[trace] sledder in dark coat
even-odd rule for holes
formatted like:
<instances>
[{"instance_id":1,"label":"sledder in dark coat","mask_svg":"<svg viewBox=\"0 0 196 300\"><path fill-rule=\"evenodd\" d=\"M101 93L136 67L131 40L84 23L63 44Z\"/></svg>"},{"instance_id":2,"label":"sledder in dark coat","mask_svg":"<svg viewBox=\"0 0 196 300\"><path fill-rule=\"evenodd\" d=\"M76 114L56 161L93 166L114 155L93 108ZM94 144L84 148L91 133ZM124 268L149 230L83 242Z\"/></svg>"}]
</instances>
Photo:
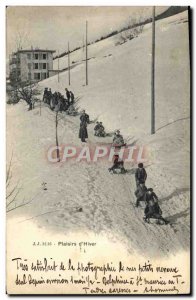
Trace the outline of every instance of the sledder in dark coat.
<instances>
[{"instance_id":1,"label":"sledder in dark coat","mask_svg":"<svg viewBox=\"0 0 196 300\"><path fill-rule=\"evenodd\" d=\"M105 129L101 121L99 127L98 132L98 136L101 137L105 137L106 133L105 135Z\"/></svg>"},{"instance_id":2,"label":"sledder in dark coat","mask_svg":"<svg viewBox=\"0 0 196 300\"><path fill-rule=\"evenodd\" d=\"M143 166L143 163L139 163L135 173L136 186L138 186L140 184L145 184L146 178L147 180L147 175L146 171Z\"/></svg>"},{"instance_id":3,"label":"sledder in dark coat","mask_svg":"<svg viewBox=\"0 0 196 300\"><path fill-rule=\"evenodd\" d=\"M169 222L162 217L162 212L158 203L158 198L156 194L154 193L152 188L148 188L146 194L145 193L145 198L146 206L144 212L144 221L149 223L150 222L150 218L157 219L158 221L162 221L166 224Z\"/></svg>"},{"instance_id":4,"label":"sledder in dark coat","mask_svg":"<svg viewBox=\"0 0 196 300\"><path fill-rule=\"evenodd\" d=\"M119 155L115 155L114 158L113 165L112 167L108 169L110 173L111 171L115 172L117 169L121 171L121 173L126 173L126 171L124 167L124 162L123 160L119 158Z\"/></svg>"},{"instance_id":5,"label":"sledder in dark coat","mask_svg":"<svg viewBox=\"0 0 196 300\"><path fill-rule=\"evenodd\" d=\"M82 114L80 117L81 123L80 122L79 138L80 138L82 142L86 142L85 139L88 138L87 126L90 122L89 119L89 115L85 113L85 109L84 111L83 109Z\"/></svg>"},{"instance_id":6,"label":"sledder in dark coat","mask_svg":"<svg viewBox=\"0 0 196 300\"><path fill-rule=\"evenodd\" d=\"M100 127L100 123L97 121L95 126L94 129L94 135L97 136L98 135L98 131Z\"/></svg>"},{"instance_id":7,"label":"sledder in dark coat","mask_svg":"<svg viewBox=\"0 0 196 300\"><path fill-rule=\"evenodd\" d=\"M114 135L113 142L113 144L112 145L116 147L120 147L126 145L124 141L123 136L121 135L119 130L117 130Z\"/></svg>"},{"instance_id":8,"label":"sledder in dark coat","mask_svg":"<svg viewBox=\"0 0 196 300\"><path fill-rule=\"evenodd\" d=\"M140 201L145 201L145 195L147 191L147 189L145 185L145 184L142 183L137 186L137 190L135 191L135 195L137 199L136 203L136 207L138 207L140 203Z\"/></svg>"}]
</instances>

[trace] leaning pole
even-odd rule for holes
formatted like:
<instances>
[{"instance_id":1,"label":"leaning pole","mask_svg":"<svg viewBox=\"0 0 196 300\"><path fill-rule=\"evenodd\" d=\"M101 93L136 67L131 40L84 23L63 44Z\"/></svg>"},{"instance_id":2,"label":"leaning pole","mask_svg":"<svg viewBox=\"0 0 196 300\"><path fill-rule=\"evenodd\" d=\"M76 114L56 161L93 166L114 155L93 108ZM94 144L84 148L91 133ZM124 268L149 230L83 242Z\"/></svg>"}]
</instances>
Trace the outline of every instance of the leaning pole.
<instances>
[{"instance_id":1,"label":"leaning pole","mask_svg":"<svg viewBox=\"0 0 196 300\"><path fill-rule=\"evenodd\" d=\"M153 7L152 18L152 53L151 70L151 134L154 134L155 132L155 7Z\"/></svg>"},{"instance_id":2,"label":"leaning pole","mask_svg":"<svg viewBox=\"0 0 196 300\"><path fill-rule=\"evenodd\" d=\"M87 36L88 32L87 33L88 29L88 21L86 21L86 85L88 85L88 40Z\"/></svg>"}]
</instances>

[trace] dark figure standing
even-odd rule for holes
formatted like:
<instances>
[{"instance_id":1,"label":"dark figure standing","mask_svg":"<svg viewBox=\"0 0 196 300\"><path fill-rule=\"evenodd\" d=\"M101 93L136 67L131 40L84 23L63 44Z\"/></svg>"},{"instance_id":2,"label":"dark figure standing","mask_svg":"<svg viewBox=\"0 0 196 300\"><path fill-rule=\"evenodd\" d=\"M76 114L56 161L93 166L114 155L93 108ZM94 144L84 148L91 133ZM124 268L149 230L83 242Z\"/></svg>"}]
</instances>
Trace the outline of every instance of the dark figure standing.
<instances>
[{"instance_id":1,"label":"dark figure standing","mask_svg":"<svg viewBox=\"0 0 196 300\"><path fill-rule=\"evenodd\" d=\"M66 97L68 101L69 103L70 101L70 93L68 89L66 87L65 89L66 93Z\"/></svg>"},{"instance_id":2,"label":"dark figure standing","mask_svg":"<svg viewBox=\"0 0 196 300\"><path fill-rule=\"evenodd\" d=\"M68 92L70 93L70 104L74 104L74 99L75 99L74 95L72 91Z\"/></svg>"},{"instance_id":3,"label":"dark figure standing","mask_svg":"<svg viewBox=\"0 0 196 300\"><path fill-rule=\"evenodd\" d=\"M50 99L51 101L52 95L51 88L49 88L47 95L47 103L49 106L50 103Z\"/></svg>"},{"instance_id":4,"label":"dark figure standing","mask_svg":"<svg viewBox=\"0 0 196 300\"><path fill-rule=\"evenodd\" d=\"M145 184L145 182L147 178L147 174L145 168L143 167L143 163L139 163L135 173L136 186L138 187L139 184Z\"/></svg>"},{"instance_id":5,"label":"dark figure standing","mask_svg":"<svg viewBox=\"0 0 196 300\"><path fill-rule=\"evenodd\" d=\"M47 102L48 92L48 88L47 87L44 89L43 100L44 103Z\"/></svg>"},{"instance_id":6,"label":"dark figure standing","mask_svg":"<svg viewBox=\"0 0 196 300\"><path fill-rule=\"evenodd\" d=\"M82 142L86 142L85 139L88 138L87 126L90 122L89 119L89 115L85 113L85 110L83 110L81 115L80 118L81 124L80 122L79 138L80 138Z\"/></svg>"}]
</instances>

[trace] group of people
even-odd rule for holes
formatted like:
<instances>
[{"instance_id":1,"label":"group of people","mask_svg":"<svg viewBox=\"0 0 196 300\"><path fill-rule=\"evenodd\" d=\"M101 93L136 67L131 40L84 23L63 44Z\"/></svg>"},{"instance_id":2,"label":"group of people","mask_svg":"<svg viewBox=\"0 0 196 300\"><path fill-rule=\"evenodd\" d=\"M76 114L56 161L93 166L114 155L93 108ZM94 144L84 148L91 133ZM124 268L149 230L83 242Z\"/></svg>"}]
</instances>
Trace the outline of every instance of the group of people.
<instances>
[{"instance_id":1,"label":"group of people","mask_svg":"<svg viewBox=\"0 0 196 300\"><path fill-rule=\"evenodd\" d=\"M65 88L65 96L60 93L55 91L53 94L50 87L48 90L47 86L44 91L43 98L43 102L48 104L50 106L51 110L56 110L61 111L59 112L65 111L70 115L76 115L77 113L77 112L74 106L75 100L75 98L73 92L68 90L69 89Z\"/></svg>"},{"instance_id":2,"label":"group of people","mask_svg":"<svg viewBox=\"0 0 196 300\"><path fill-rule=\"evenodd\" d=\"M156 219L159 223L167 224L169 222L162 217L162 212L158 203L158 198L156 194L154 192L152 188L147 188L145 184L147 178L147 174L145 169L143 165L143 163L139 163L137 168L135 172L136 190L135 193L136 198L136 202L135 206L138 207L140 206L140 202L142 202L145 204L144 217L144 221L149 223L151 218L152 219ZM118 154L117 154L115 155L114 156L113 165L112 167L108 169L110 173L119 174L124 174L128 171L124 168L124 163L123 159L120 158Z\"/></svg>"},{"instance_id":3,"label":"group of people","mask_svg":"<svg viewBox=\"0 0 196 300\"><path fill-rule=\"evenodd\" d=\"M140 206L140 202L144 202L145 204L144 217L144 221L149 223L150 219L154 219L158 220L159 223L163 223L166 224L169 222L162 217L162 212L159 205L157 195L154 193L153 188L147 188L145 184L147 178L147 174L145 169L143 165L143 163L139 163L135 173L136 186L137 188L135 192L136 200L136 207Z\"/></svg>"},{"instance_id":4,"label":"group of people","mask_svg":"<svg viewBox=\"0 0 196 300\"><path fill-rule=\"evenodd\" d=\"M80 121L79 138L80 138L82 142L86 142L86 140L88 137L87 125L91 123L89 119L89 115L87 114L86 113L84 109L80 117ZM119 148L123 146L126 146L126 144L124 141L124 139L120 132L120 130L116 130L116 131L114 134L112 146ZM102 122L97 121L95 126L94 129L94 135L98 137L106 137L106 134L105 129Z\"/></svg>"},{"instance_id":5,"label":"group of people","mask_svg":"<svg viewBox=\"0 0 196 300\"><path fill-rule=\"evenodd\" d=\"M80 117L80 121L79 138L80 138L82 142L86 143L86 140L88 137L87 125L91 123L88 114L87 115L84 109ZM94 135L100 137L104 137L106 136L105 129L102 123L97 121L95 126L94 129Z\"/></svg>"},{"instance_id":6,"label":"group of people","mask_svg":"<svg viewBox=\"0 0 196 300\"><path fill-rule=\"evenodd\" d=\"M138 207L140 206L140 202L145 202L144 217L144 221L149 223L151 219L156 219L160 225L160 223L166 224L169 222L162 217L162 212L158 203L158 197L154 192L152 188L147 188L145 184L147 178L147 174L145 169L143 163L139 163L135 173L136 187L135 195L136 197L136 202L135 206ZM89 115L83 110L80 116L80 120L79 137L81 141L85 143L88 137L88 133L87 128L88 124L92 123L90 120ZM118 154L114 155L113 166L107 170L111 173L126 173L126 169L124 167L124 162ZM118 129L114 134L112 146L118 149L126 145L125 140ZM106 136L104 127L102 123L97 121L94 130L94 135L99 137L100 136ZM74 103L74 98L70 97L70 92L65 88L67 98L63 100L71 105ZM45 99L48 99L48 95L51 91L46 88ZM61 100L62 96L58 92L57 94Z\"/></svg>"}]
</instances>

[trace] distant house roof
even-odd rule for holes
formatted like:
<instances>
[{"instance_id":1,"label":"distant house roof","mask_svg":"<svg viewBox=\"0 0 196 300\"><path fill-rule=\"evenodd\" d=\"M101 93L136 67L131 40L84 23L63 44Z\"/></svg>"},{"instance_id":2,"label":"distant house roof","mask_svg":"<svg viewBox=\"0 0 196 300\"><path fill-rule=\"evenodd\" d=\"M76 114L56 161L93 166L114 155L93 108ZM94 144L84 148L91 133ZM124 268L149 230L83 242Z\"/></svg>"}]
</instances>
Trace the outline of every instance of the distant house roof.
<instances>
[{"instance_id":1,"label":"distant house roof","mask_svg":"<svg viewBox=\"0 0 196 300\"><path fill-rule=\"evenodd\" d=\"M40 49L29 49L25 50L21 49L22 50L19 50L13 54L19 53L34 52L47 52L53 53L57 52L54 50Z\"/></svg>"}]
</instances>

